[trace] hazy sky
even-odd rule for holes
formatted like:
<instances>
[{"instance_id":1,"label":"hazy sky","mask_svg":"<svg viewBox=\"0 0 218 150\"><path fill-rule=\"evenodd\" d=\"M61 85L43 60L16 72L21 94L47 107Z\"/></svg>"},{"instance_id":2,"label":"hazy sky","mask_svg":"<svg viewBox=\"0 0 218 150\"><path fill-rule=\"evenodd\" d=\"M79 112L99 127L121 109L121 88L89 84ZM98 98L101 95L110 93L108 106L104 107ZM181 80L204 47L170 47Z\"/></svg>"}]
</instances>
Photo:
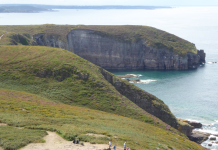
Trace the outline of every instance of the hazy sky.
<instances>
[{"instance_id":1,"label":"hazy sky","mask_svg":"<svg viewBox=\"0 0 218 150\"><path fill-rule=\"evenodd\" d=\"M192 6L213 6L218 5L218 0L0 0L0 4L39 4L66 5L144 5L163 6L176 6L180 5L185 6L191 5Z\"/></svg>"}]
</instances>

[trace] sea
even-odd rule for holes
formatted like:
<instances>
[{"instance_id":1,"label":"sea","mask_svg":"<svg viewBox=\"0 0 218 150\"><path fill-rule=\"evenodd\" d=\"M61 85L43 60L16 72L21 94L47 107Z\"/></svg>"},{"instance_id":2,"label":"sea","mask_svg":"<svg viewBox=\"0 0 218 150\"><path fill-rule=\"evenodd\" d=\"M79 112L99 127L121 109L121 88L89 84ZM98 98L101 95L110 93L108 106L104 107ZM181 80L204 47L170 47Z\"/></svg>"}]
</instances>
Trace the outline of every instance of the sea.
<instances>
[{"instance_id":1,"label":"sea","mask_svg":"<svg viewBox=\"0 0 218 150\"><path fill-rule=\"evenodd\" d=\"M203 49L206 54L206 63L198 68L193 70L179 71L140 70L108 70L116 75L123 75L128 74L141 75L131 79L139 78L143 83L132 83L140 88L156 96L167 104L174 115L179 118L201 122L204 126L199 131L218 135L218 18L218 7L173 7L169 9L156 9L152 10L138 9L121 10L115 9L103 9L99 10L89 9L69 9L71 10L63 9L55 10L52 12L30 13L0 13L0 25L36 25L45 24L78 25L136 25L151 26L163 30L187 40L195 44L198 49ZM218 149L218 145L213 143L213 147L208 147L209 140L201 144L204 146L211 149Z\"/></svg>"}]
</instances>

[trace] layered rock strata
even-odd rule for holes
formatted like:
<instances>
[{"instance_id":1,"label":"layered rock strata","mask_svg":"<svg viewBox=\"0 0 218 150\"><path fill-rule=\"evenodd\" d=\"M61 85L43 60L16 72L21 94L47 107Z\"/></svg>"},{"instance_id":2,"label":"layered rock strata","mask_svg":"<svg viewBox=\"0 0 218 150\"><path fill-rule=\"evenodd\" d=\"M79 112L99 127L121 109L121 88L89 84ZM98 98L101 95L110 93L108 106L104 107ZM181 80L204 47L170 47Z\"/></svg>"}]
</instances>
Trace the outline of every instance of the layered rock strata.
<instances>
[{"instance_id":1,"label":"layered rock strata","mask_svg":"<svg viewBox=\"0 0 218 150\"><path fill-rule=\"evenodd\" d=\"M181 56L171 51L166 48L155 48L150 46L146 44L146 40L142 39L137 42L125 42L116 39L109 36L104 36L100 34L95 31L83 29L73 29L67 36L65 41L60 39L58 35L54 35L38 34L33 36L38 45L45 46L49 46L53 47L62 48L72 52L85 59L97 65L106 69L149 69L172 70L184 70L193 68L197 68L200 64L205 63L205 59L206 55L202 49L196 54L191 53L187 53L186 56Z\"/></svg>"},{"instance_id":2,"label":"layered rock strata","mask_svg":"<svg viewBox=\"0 0 218 150\"><path fill-rule=\"evenodd\" d=\"M205 62L205 54L203 50L199 51L198 50L198 54L189 53L185 56L180 56L169 50L165 48L158 49L150 46L146 44L145 40L140 40L139 42L131 43L119 41L109 37L98 34L94 31L81 29L77 29L71 31L68 35L68 50L93 63L106 69L163 69L167 70L172 69L177 70L181 70L193 68L197 68L198 65Z\"/></svg>"}]
</instances>

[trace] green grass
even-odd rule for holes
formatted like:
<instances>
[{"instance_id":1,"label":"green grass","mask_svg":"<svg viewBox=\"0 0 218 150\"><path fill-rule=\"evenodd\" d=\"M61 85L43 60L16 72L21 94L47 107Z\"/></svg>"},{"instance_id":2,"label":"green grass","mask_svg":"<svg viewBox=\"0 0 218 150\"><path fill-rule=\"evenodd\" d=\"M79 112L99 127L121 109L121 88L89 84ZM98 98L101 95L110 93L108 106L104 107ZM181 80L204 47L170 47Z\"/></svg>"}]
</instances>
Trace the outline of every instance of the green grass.
<instances>
[{"instance_id":1,"label":"green grass","mask_svg":"<svg viewBox=\"0 0 218 150\"><path fill-rule=\"evenodd\" d=\"M47 134L46 131L40 130L21 129L19 129L9 126L0 126L0 146L6 150L14 150L22 147L30 143L39 143L43 142L42 136L43 137Z\"/></svg>"},{"instance_id":2,"label":"green grass","mask_svg":"<svg viewBox=\"0 0 218 150\"><path fill-rule=\"evenodd\" d=\"M195 45L185 40L174 35L158 29L152 27L146 26L134 26L130 25L120 26L99 26L95 25L91 26L77 25L51 25L45 24L47 25L37 25L9 26L0 26L0 30L5 31L12 32L18 34L24 34L35 35L41 33L45 34L45 37L53 36L57 39L61 40L66 43L67 43L67 35L71 30L78 29L84 29L89 30L96 31L95 33L100 35L103 36L110 37L114 39L119 41L131 43L136 42L142 40L149 46L154 47L159 49L161 48L165 48L179 55L184 56L189 52L194 53L196 54L197 52ZM4 43L11 44L13 44L8 41ZM0 46L1 44L2 46L1 42L0 40Z\"/></svg>"},{"instance_id":3,"label":"green grass","mask_svg":"<svg viewBox=\"0 0 218 150\"><path fill-rule=\"evenodd\" d=\"M53 48L45 47L17 46L0 46L0 88L24 91L38 95L49 99L55 102L60 102L65 104L81 106L84 107L99 110L124 116L136 119L159 126L157 122L161 122L160 124L165 128L166 124L161 121L157 118L151 115L139 107L117 91L113 85L106 80L101 73L101 68L87 61L72 53L65 50ZM146 100L154 104L155 107L159 107L170 115L173 120L175 118L166 105L160 100L154 96L141 90L135 86L129 83L125 84L129 84L130 88L144 94L143 96L147 98ZM124 80L118 79L124 82ZM115 81L116 77L114 77Z\"/></svg>"},{"instance_id":4,"label":"green grass","mask_svg":"<svg viewBox=\"0 0 218 150\"><path fill-rule=\"evenodd\" d=\"M187 41L172 34L170 34L166 32L152 27L146 26L138 26L127 25L123 26L80 26L79 29L84 29L97 31L95 33L103 36L107 36L123 42L127 42L131 43L138 42L142 40L149 46L157 48L165 48L176 53L176 54L181 55L183 56L187 54L187 52L195 53L196 55L197 51L195 45Z\"/></svg>"},{"instance_id":5,"label":"green grass","mask_svg":"<svg viewBox=\"0 0 218 150\"><path fill-rule=\"evenodd\" d=\"M102 143L107 144L110 138L115 145L122 146L125 140L129 146L137 150L153 150L158 148L161 150L168 149L185 150L183 149L199 150L204 149L195 143L190 141L185 137L179 135L163 129L160 127L156 127L148 123L146 123L133 119L113 114L106 113L106 112L68 105L51 101L42 97L24 92L0 89L0 122L4 122L12 127L0 127L0 133L1 141L7 141L0 145L7 149L16 149L27 144L28 143L40 140L45 133L44 131L55 131L67 140L71 140L75 138L79 138L82 141L94 143ZM88 133L102 134L106 137L94 137L86 135ZM13 127L24 127L24 129L17 129ZM12 140L18 138L20 140Z\"/></svg>"},{"instance_id":6,"label":"green grass","mask_svg":"<svg viewBox=\"0 0 218 150\"><path fill-rule=\"evenodd\" d=\"M102 68L95 65L66 50L47 47L33 46L8 46L0 45L0 88L2 89L0 92L0 121L6 123L11 126L25 127L25 128L55 131L68 140L77 137L85 141L104 143L109 139L105 138L96 138L85 135L87 133L95 133L104 134L111 138L116 134L120 132L120 141L117 143L121 145L125 140L129 141L136 136L137 141L132 142L132 146L140 149L144 146L148 149L151 149L158 145L153 142L158 139L159 134L163 134L163 138L169 134L174 136L175 135L187 141L187 138L177 130L171 127L156 117L146 112L117 91L113 85L106 80L102 73ZM130 88L134 93L139 93L143 100L153 104L151 106L164 111L172 118L167 121L176 119L166 105L160 100L154 96L119 78L108 72L113 78L113 82L119 80ZM153 137L149 146L135 144L133 143L143 143L142 138L146 138L145 134L149 128L153 132L148 135ZM138 131L135 127L143 126L146 122L146 127L142 128ZM160 140L161 146L165 143ZM10 90L15 90L20 92L8 91ZM170 143L164 146L174 145ZM133 127L134 131L129 130ZM137 124L132 124L133 121ZM29 93L21 92L24 91Z\"/></svg>"}]
</instances>

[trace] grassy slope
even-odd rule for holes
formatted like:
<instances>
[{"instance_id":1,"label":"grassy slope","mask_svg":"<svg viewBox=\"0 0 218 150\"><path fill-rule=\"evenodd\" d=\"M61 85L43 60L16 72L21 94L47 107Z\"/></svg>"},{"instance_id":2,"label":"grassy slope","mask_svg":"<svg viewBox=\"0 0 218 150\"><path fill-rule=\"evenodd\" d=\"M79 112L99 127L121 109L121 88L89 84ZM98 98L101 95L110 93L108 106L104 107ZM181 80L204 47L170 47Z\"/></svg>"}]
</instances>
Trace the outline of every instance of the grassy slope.
<instances>
[{"instance_id":1,"label":"grassy slope","mask_svg":"<svg viewBox=\"0 0 218 150\"><path fill-rule=\"evenodd\" d=\"M109 137L115 145L116 144L121 147L125 140L132 149L143 150L148 149L153 150L158 148L161 150L168 149L185 150L183 149L199 150L203 149L202 147L184 137L159 128L155 127L150 124L136 120L96 110L93 110L54 102L36 95L23 92L0 89L0 121L8 124L11 126L24 127L24 129L17 129L10 127L0 127L0 136L4 142L0 144L5 148L20 147L20 142L24 145L31 141L25 137L36 138L33 140L41 139L41 137L44 133L39 130L48 130L57 132L66 139L71 140L76 137L83 141L87 141L95 143L103 143L108 144ZM101 137L97 138L86 135L88 133L104 134L107 137ZM12 141L15 137L19 137L19 142ZM11 131L15 132L11 137ZM31 131L27 129L35 129ZM10 137L10 140L7 138ZM33 137L30 133L32 133Z\"/></svg>"},{"instance_id":2,"label":"grassy slope","mask_svg":"<svg viewBox=\"0 0 218 150\"><path fill-rule=\"evenodd\" d=\"M1 141L0 146L6 150L16 150L14 149L20 148L30 143L39 143L46 142L41 138L43 137L47 134L46 131L40 130L39 130L21 129L9 126L0 126L0 137ZM1 116L4 114L6 114L1 112L0 115ZM5 105L1 105L2 108ZM1 101L2 103L2 98ZM11 117L10 119L12 119Z\"/></svg>"},{"instance_id":3,"label":"grassy slope","mask_svg":"<svg viewBox=\"0 0 218 150\"><path fill-rule=\"evenodd\" d=\"M42 96L52 100L56 102L60 102L65 104L74 105L100 110L140 120L163 128L169 131L169 126L140 108L135 104L118 92L110 83L106 81L101 73L101 68L87 61L72 53L65 50L47 47L15 46L0 46L0 88L3 88L15 90L24 91ZM167 112L169 111L168 107L164 103L147 92L147 97L163 106L162 109ZM88 79L82 79L82 76L88 76ZM131 88L137 88L133 84ZM177 132L174 128L171 132Z\"/></svg>"},{"instance_id":4,"label":"grassy slope","mask_svg":"<svg viewBox=\"0 0 218 150\"><path fill-rule=\"evenodd\" d=\"M168 33L164 31L156 29L156 28L145 26L110 26L88 26L78 25L74 26L66 25L33 25L29 26L0 26L0 30L2 30L15 33L26 34L34 35L40 33L44 33L47 35L53 35L67 43L67 39L66 36L71 30L76 29L83 29L92 30L96 31L96 34L99 34L103 36L107 36L123 42L136 42L142 39L145 39L145 42L149 45L153 47L160 48L166 48L180 55L186 55L187 52L197 53L197 50L194 44L191 43L174 35ZM9 41L4 43L10 43L10 41L6 40Z\"/></svg>"}]
</instances>

